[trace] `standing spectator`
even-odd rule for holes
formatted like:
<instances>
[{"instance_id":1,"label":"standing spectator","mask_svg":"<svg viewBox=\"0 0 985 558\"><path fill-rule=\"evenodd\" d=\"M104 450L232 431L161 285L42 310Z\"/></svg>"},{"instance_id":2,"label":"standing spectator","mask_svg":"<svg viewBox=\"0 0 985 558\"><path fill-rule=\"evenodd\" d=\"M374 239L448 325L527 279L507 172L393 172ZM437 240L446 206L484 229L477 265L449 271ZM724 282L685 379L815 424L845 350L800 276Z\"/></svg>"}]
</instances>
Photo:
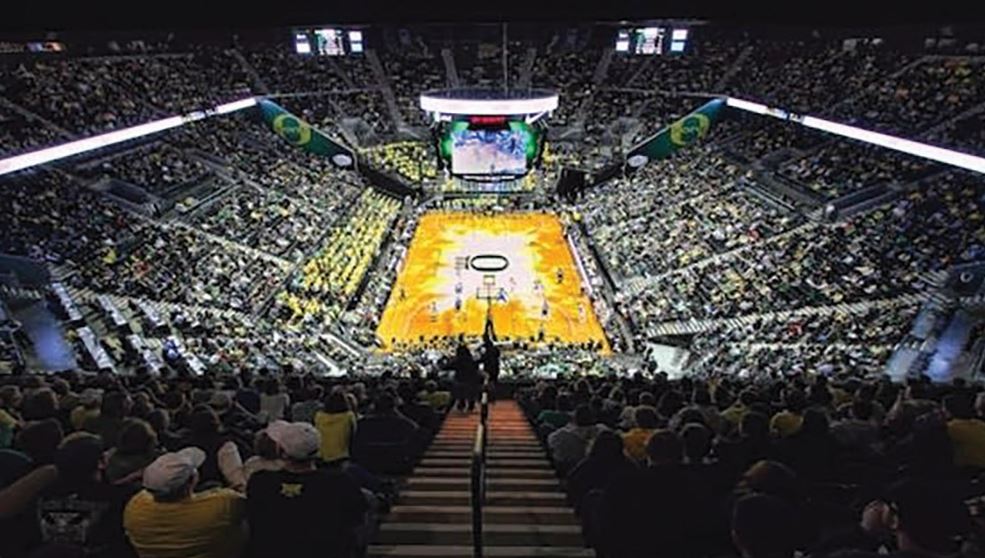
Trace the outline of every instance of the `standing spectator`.
<instances>
[{"instance_id":1,"label":"standing spectator","mask_svg":"<svg viewBox=\"0 0 985 558\"><path fill-rule=\"evenodd\" d=\"M301 557L350 557L361 545L356 536L356 529L363 524L367 510L366 500L357 483L341 470L316 468L320 444L319 432L309 423L274 422L267 429L268 436L278 444L285 468L278 471L259 471L252 476L247 487L247 511L251 528L247 554L248 558Z\"/></svg>"},{"instance_id":2,"label":"standing spectator","mask_svg":"<svg viewBox=\"0 0 985 558\"><path fill-rule=\"evenodd\" d=\"M164 454L145 469L143 476L143 490L133 497L125 508L123 525L132 544L140 558L235 558L240 556L245 540L245 527L246 509L243 495L229 489L218 489L197 493L195 489L199 478L198 469L206 460L205 452L197 448L189 447L178 452Z\"/></svg>"},{"instance_id":3,"label":"standing spectator","mask_svg":"<svg viewBox=\"0 0 985 558\"><path fill-rule=\"evenodd\" d=\"M461 412L472 412L475 406L481 379L477 363L464 340L460 340L455 356L447 366L454 371L454 390L455 406Z\"/></svg>"}]
</instances>

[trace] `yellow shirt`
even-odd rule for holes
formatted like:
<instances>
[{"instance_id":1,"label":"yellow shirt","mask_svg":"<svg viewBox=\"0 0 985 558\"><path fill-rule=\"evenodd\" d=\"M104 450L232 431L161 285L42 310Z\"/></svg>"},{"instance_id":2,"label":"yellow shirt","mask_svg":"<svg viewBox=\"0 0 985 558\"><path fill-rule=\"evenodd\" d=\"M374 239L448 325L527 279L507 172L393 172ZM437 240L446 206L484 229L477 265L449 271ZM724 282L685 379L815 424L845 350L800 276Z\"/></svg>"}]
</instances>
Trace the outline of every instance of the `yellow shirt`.
<instances>
[{"instance_id":1,"label":"yellow shirt","mask_svg":"<svg viewBox=\"0 0 985 558\"><path fill-rule=\"evenodd\" d=\"M451 398L449 391L437 391L424 394L423 399L434 409L442 409L448 406Z\"/></svg>"},{"instance_id":2,"label":"yellow shirt","mask_svg":"<svg viewBox=\"0 0 985 558\"><path fill-rule=\"evenodd\" d=\"M723 419L735 427L738 427L741 423L744 417L749 411L747 407L741 403L737 402L720 413Z\"/></svg>"},{"instance_id":3,"label":"yellow shirt","mask_svg":"<svg viewBox=\"0 0 985 558\"><path fill-rule=\"evenodd\" d=\"M74 408L70 413L70 422L74 430L80 430L83 428L83 424L88 420L98 418L100 414L100 409L89 409L81 405Z\"/></svg>"},{"instance_id":4,"label":"yellow shirt","mask_svg":"<svg viewBox=\"0 0 985 558\"><path fill-rule=\"evenodd\" d=\"M975 419L951 419L947 425L948 433L954 449L954 464L959 467L978 467L985 468L985 422Z\"/></svg>"},{"instance_id":5,"label":"yellow shirt","mask_svg":"<svg viewBox=\"0 0 985 558\"><path fill-rule=\"evenodd\" d=\"M630 458L640 463L644 462L646 458L646 445L650 437L654 433L654 429L634 428L623 434L624 450L625 454Z\"/></svg>"},{"instance_id":6,"label":"yellow shirt","mask_svg":"<svg viewBox=\"0 0 985 558\"><path fill-rule=\"evenodd\" d=\"M770 429L773 434L783 438L790 436L798 432L802 426L803 420L802 416L788 411L782 411L774 416L770 423Z\"/></svg>"},{"instance_id":7,"label":"yellow shirt","mask_svg":"<svg viewBox=\"0 0 985 558\"><path fill-rule=\"evenodd\" d=\"M157 503L151 493L145 490L135 495L126 506L123 521L125 530L139 558L238 558L242 552L246 537L244 527L246 516L245 496L231 489L217 489L193 495L191 498L179 502Z\"/></svg>"},{"instance_id":8,"label":"yellow shirt","mask_svg":"<svg viewBox=\"0 0 985 558\"><path fill-rule=\"evenodd\" d=\"M330 462L349 457L349 450L351 438L356 426L356 419L354 413L350 411L339 413L331 413L320 411L315 414L314 424L321 436L321 442L319 456L323 461Z\"/></svg>"}]
</instances>

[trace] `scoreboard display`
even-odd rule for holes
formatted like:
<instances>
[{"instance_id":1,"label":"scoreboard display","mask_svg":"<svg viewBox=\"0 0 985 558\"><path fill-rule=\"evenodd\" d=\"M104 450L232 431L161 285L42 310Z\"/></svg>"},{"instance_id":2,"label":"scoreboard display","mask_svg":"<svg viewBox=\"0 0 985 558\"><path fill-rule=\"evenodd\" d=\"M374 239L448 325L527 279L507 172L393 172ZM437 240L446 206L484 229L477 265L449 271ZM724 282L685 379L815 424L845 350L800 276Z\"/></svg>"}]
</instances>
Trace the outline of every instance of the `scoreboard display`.
<instances>
[{"instance_id":1,"label":"scoreboard display","mask_svg":"<svg viewBox=\"0 0 985 558\"><path fill-rule=\"evenodd\" d=\"M686 52L689 36L689 30L682 28L658 27L621 28L617 33L615 47L616 52L632 55L648 55L681 54Z\"/></svg>"},{"instance_id":2,"label":"scoreboard display","mask_svg":"<svg viewBox=\"0 0 985 558\"><path fill-rule=\"evenodd\" d=\"M359 30L347 30L339 28L317 28L315 29L303 29L295 30L293 35L294 49L297 54L323 56L343 56L349 54L361 54L363 50L363 33Z\"/></svg>"}]
</instances>

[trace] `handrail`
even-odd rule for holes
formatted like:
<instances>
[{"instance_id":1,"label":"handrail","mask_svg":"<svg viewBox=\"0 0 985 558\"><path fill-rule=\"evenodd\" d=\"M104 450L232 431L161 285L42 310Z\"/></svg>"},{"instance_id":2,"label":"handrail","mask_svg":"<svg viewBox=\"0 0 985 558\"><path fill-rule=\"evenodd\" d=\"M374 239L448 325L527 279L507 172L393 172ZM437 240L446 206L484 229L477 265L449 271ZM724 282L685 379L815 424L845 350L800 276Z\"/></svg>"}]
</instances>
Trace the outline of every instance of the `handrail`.
<instances>
[{"instance_id":1,"label":"handrail","mask_svg":"<svg viewBox=\"0 0 985 558\"><path fill-rule=\"evenodd\" d=\"M485 493L486 459L488 408L488 393L483 393L481 397L480 410L480 419L476 431L475 443L473 447L470 477L471 485L472 526L473 538L473 558L483 558L483 535L482 531L483 519L483 512Z\"/></svg>"}]
</instances>

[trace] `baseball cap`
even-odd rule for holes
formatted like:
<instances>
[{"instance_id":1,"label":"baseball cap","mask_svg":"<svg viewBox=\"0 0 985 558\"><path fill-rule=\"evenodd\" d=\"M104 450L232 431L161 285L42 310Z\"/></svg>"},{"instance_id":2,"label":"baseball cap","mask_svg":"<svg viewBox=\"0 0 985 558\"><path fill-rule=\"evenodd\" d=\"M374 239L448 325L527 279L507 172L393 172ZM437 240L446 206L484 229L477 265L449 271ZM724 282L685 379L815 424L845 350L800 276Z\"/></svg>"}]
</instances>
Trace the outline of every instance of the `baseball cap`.
<instances>
[{"instance_id":1,"label":"baseball cap","mask_svg":"<svg viewBox=\"0 0 985 558\"><path fill-rule=\"evenodd\" d=\"M299 461L311 459L317 456L320 446L320 435L317 429L309 423L299 422L273 421L266 429L267 435L278 444L288 458Z\"/></svg>"},{"instance_id":2,"label":"baseball cap","mask_svg":"<svg viewBox=\"0 0 985 558\"><path fill-rule=\"evenodd\" d=\"M202 450L196 447L187 447L177 452L166 453L159 457L144 470L143 477L143 487L152 492L162 494L168 494L187 484L192 477L205 460L206 456Z\"/></svg>"}]
</instances>

